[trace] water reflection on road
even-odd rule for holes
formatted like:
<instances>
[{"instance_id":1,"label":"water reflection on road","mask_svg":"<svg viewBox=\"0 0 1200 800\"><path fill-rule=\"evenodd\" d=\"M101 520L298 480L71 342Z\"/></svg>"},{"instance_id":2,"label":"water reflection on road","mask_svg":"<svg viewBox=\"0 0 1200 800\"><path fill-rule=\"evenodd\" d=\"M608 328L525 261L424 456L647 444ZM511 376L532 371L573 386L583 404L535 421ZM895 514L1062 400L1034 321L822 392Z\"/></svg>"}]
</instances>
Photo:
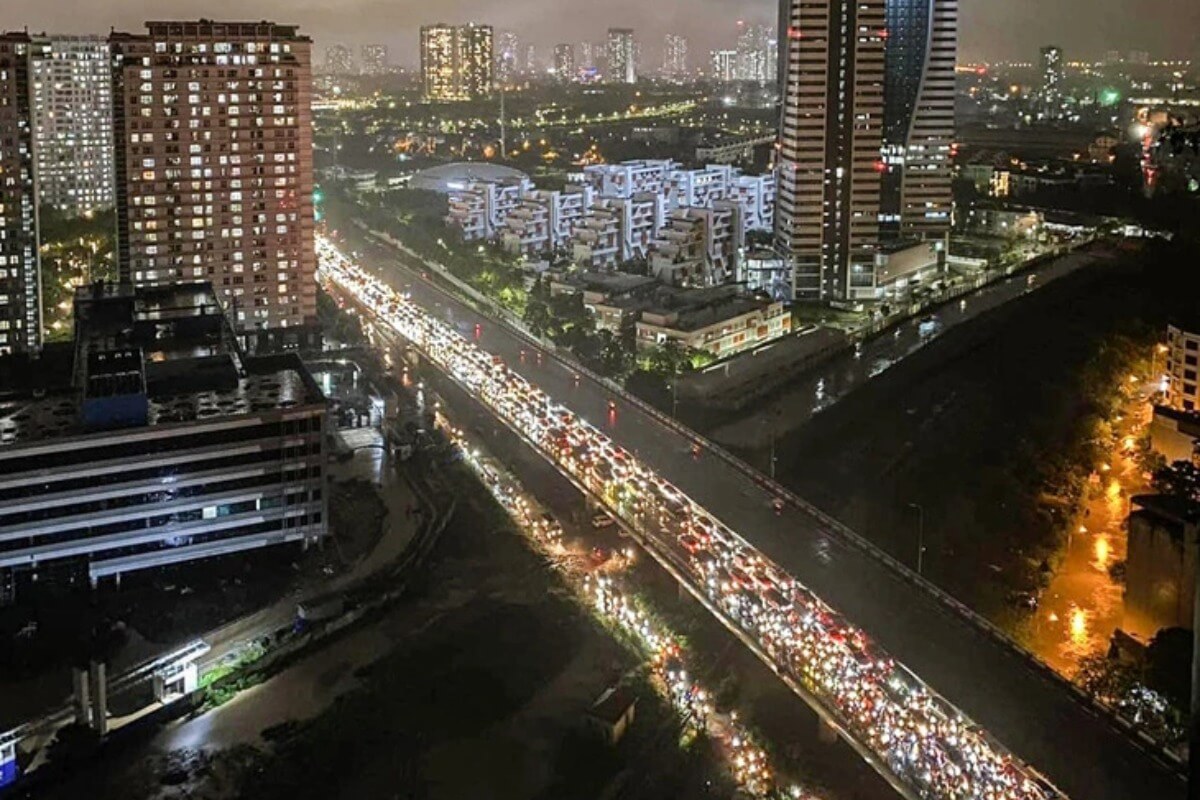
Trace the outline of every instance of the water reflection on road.
<instances>
[{"instance_id":1,"label":"water reflection on road","mask_svg":"<svg viewBox=\"0 0 1200 800\"><path fill-rule=\"evenodd\" d=\"M1030 649L1055 669L1068 676L1074 675L1082 658L1105 651L1123 616L1123 585L1112 577L1109 569L1126 559L1127 537L1125 525L1131 496L1146 490L1146 483L1134 457L1133 442L1143 433L1148 422L1150 406L1143 395L1126 405L1125 414L1114 422L1118 443L1092 476L1079 512L1069 524L1069 535L1062 559L1042 596L1039 607L1027 622L1023 638Z\"/></svg>"},{"instance_id":2,"label":"water reflection on road","mask_svg":"<svg viewBox=\"0 0 1200 800\"><path fill-rule=\"evenodd\" d=\"M1104 256L1095 253L1080 251L1047 262L1019 275L1009 277L932 311L929 315L903 323L890 332L865 342L853 350L835 357L822 366L795 379L770 403L756 405L753 414L717 428L710 437L724 445L745 448L761 448L767 446L772 434L779 437L800 427L818 412L834 404L859 385L881 374L949 329L1030 292L1033 286L1040 286L1090 264Z\"/></svg>"}]
</instances>

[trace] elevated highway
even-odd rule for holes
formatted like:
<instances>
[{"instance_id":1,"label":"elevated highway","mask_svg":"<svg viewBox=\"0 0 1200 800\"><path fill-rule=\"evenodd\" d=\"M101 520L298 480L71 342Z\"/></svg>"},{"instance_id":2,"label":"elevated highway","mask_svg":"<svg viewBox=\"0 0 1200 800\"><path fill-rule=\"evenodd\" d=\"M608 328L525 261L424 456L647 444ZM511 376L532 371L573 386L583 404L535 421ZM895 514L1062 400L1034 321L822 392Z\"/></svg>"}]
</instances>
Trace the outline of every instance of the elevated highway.
<instances>
[{"instance_id":1,"label":"elevated highway","mask_svg":"<svg viewBox=\"0 0 1200 800\"><path fill-rule=\"evenodd\" d=\"M988 624L807 502L600 378L589 374L516 328L500 322L427 280L430 269L386 247L367 247L360 263L397 290L405 292L432 316L457 327L488 352L501 357L511 370L586 420L737 533L854 624L868 632L873 640L1023 761L1034 766L1070 797L1104 800L1145 797L1181 799L1186 791L1179 764L1166 760L1071 686ZM696 442L702 447L699 459L692 453Z\"/></svg>"}]
</instances>

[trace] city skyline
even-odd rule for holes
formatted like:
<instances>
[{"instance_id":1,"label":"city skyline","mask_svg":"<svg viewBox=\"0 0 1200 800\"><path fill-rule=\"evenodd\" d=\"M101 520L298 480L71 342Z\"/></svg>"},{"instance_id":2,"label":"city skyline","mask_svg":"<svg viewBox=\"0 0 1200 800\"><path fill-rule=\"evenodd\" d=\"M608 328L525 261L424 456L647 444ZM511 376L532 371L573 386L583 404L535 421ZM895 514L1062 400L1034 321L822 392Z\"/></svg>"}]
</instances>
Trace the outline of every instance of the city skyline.
<instances>
[{"instance_id":1,"label":"city skyline","mask_svg":"<svg viewBox=\"0 0 1200 800\"><path fill-rule=\"evenodd\" d=\"M687 0L666 9L623 0L598 6L569 1L549 9L530 0L521 0L498 7L481 0L449 0L427 9L411 0L391 5L373 0L352 0L333 6L297 6L273 0L263 0L248 10L244 4L179 0L166 15L145 0L115 0L110 4L67 9L31 0L11 0L3 17L3 28L58 33L107 33L109 29L137 29L144 20L157 18L284 19L312 35L318 51L341 41L356 50L363 44L387 44L395 64L416 67L420 25L442 22L454 24L472 21L521 32L522 39L540 44L544 53L557 42L602 38L608 27L632 27L643 51L643 63L660 64L663 34L675 33L689 37L691 50L699 54L733 45L738 19L767 24L776 18L776 4L768 0L734 6L720 0ZM961 9L961 59L1037 61L1039 46L1051 41L1062 47L1067 58L1100 58L1106 50L1146 50L1163 58L1200 58L1200 5L1188 0L1160 0L1152 16L1139 6L1117 0L1061 0L1048 4L1022 0L999 3L965 0Z\"/></svg>"}]
</instances>

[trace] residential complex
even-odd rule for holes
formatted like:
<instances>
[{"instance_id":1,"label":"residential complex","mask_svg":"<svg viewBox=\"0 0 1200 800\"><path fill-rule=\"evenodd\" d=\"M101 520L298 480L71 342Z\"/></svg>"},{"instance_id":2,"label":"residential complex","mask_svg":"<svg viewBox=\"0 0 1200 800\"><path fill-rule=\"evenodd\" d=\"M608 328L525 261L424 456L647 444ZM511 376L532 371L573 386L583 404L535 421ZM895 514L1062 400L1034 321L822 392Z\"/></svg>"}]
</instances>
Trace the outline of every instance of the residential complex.
<instances>
[{"instance_id":1,"label":"residential complex","mask_svg":"<svg viewBox=\"0 0 1200 800\"><path fill-rule=\"evenodd\" d=\"M748 24L744 21L739 20L736 48L736 65L735 76L737 80L757 83L763 85L774 79L774 70L769 45L772 37L770 28L764 25Z\"/></svg>"},{"instance_id":2,"label":"residential complex","mask_svg":"<svg viewBox=\"0 0 1200 800\"><path fill-rule=\"evenodd\" d=\"M327 520L323 446L327 405L322 393L295 354L255 357L243 353L210 283L177 283L161 287L97 284L80 288L75 296L75 342L49 345L37 361L17 356L1 361L0 400L0 584L13 585L63 574L98 581L138 570L285 543L310 544L327 534Z\"/></svg>"},{"instance_id":3,"label":"residential complex","mask_svg":"<svg viewBox=\"0 0 1200 800\"><path fill-rule=\"evenodd\" d=\"M568 184L560 190L526 190L520 199L508 212L499 231L502 243L509 251L532 255L565 250L577 232L581 223L593 205L594 192L590 187Z\"/></svg>"},{"instance_id":4,"label":"residential complex","mask_svg":"<svg viewBox=\"0 0 1200 800\"><path fill-rule=\"evenodd\" d=\"M422 26L420 34L420 51L423 97L430 102L448 102L474 100L491 96L493 88L494 53L493 30L491 26L474 24L454 25L438 24Z\"/></svg>"},{"instance_id":5,"label":"residential complex","mask_svg":"<svg viewBox=\"0 0 1200 800\"><path fill-rule=\"evenodd\" d=\"M505 30L499 32L494 43L494 66L496 83L502 85L507 84L515 78L518 71L517 66L517 54L519 47L519 40L517 34L512 31Z\"/></svg>"},{"instance_id":6,"label":"residential complex","mask_svg":"<svg viewBox=\"0 0 1200 800\"><path fill-rule=\"evenodd\" d=\"M737 50L713 50L710 55L710 75L713 80L723 83L729 83L736 80L737 70Z\"/></svg>"},{"instance_id":7,"label":"residential complex","mask_svg":"<svg viewBox=\"0 0 1200 800\"><path fill-rule=\"evenodd\" d=\"M236 329L254 347L293 347L310 337L316 318L312 150L310 40L293 27L271 23L198 22L147 22L147 34L114 33L110 40L114 64L114 114L120 278L138 287L202 280L211 282Z\"/></svg>"},{"instance_id":8,"label":"residential complex","mask_svg":"<svg viewBox=\"0 0 1200 800\"><path fill-rule=\"evenodd\" d=\"M501 233L509 214L519 206L526 194L532 191L534 185L526 178L503 178L476 180L450 186L449 201L449 221L460 229L464 238L469 241L493 239Z\"/></svg>"},{"instance_id":9,"label":"residential complex","mask_svg":"<svg viewBox=\"0 0 1200 800\"><path fill-rule=\"evenodd\" d=\"M112 117L113 111L112 82L107 38L95 36L58 36L33 36L30 54L30 108L32 115L34 163L39 204L52 207L68 216L77 216L112 207L115 202Z\"/></svg>"},{"instance_id":10,"label":"residential complex","mask_svg":"<svg viewBox=\"0 0 1200 800\"><path fill-rule=\"evenodd\" d=\"M37 202L34 178L33 134L30 113L29 75L31 38L25 33L0 34L0 177L0 262L0 355L37 350L41 340L41 294L37 232Z\"/></svg>"},{"instance_id":11,"label":"residential complex","mask_svg":"<svg viewBox=\"0 0 1200 800\"><path fill-rule=\"evenodd\" d=\"M585 270L612 270L629 261L645 261L664 282L680 285L713 286L733 279L747 230L772 230L775 192L774 175L747 175L731 165L714 165L689 170L670 160L644 160L588 166L559 191L534 190L529 179L505 172L487 176L478 165L463 165L469 179L446 181L444 190L450 199L448 219L468 241L499 240L511 251L534 257L564 253ZM426 186L426 178L418 175L416 186Z\"/></svg>"},{"instance_id":12,"label":"residential complex","mask_svg":"<svg viewBox=\"0 0 1200 800\"><path fill-rule=\"evenodd\" d=\"M607 57L607 82L612 83L634 84L637 80L636 49L633 29L624 28L608 28L606 49Z\"/></svg>"},{"instance_id":13,"label":"residential complex","mask_svg":"<svg viewBox=\"0 0 1200 800\"><path fill-rule=\"evenodd\" d=\"M781 30L788 31L780 61L784 68L779 153L779 209L775 219L777 247L792 258L795 298L842 301L881 298L886 289L876 272L876 259L883 241L901 239L944 239L951 223L951 153L954 130L954 71L956 52L957 0L785 0L781 9Z\"/></svg>"}]
</instances>

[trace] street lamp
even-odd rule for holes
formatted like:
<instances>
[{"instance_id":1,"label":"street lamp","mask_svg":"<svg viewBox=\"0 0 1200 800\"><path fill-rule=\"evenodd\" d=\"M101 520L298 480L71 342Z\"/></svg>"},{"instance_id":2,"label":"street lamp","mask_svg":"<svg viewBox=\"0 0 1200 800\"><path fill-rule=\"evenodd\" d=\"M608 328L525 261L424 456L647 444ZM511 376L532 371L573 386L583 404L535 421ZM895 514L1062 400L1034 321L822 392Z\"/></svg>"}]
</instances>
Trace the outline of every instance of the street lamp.
<instances>
[{"instance_id":1,"label":"street lamp","mask_svg":"<svg viewBox=\"0 0 1200 800\"><path fill-rule=\"evenodd\" d=\"M921 504L910 502L907 507L914 509L918 512L918 542L917 565L917 571L919 576L923 574L923 554L925 549L923 544L924 516L923 506Z\"/></svg>"}]
</instances>

